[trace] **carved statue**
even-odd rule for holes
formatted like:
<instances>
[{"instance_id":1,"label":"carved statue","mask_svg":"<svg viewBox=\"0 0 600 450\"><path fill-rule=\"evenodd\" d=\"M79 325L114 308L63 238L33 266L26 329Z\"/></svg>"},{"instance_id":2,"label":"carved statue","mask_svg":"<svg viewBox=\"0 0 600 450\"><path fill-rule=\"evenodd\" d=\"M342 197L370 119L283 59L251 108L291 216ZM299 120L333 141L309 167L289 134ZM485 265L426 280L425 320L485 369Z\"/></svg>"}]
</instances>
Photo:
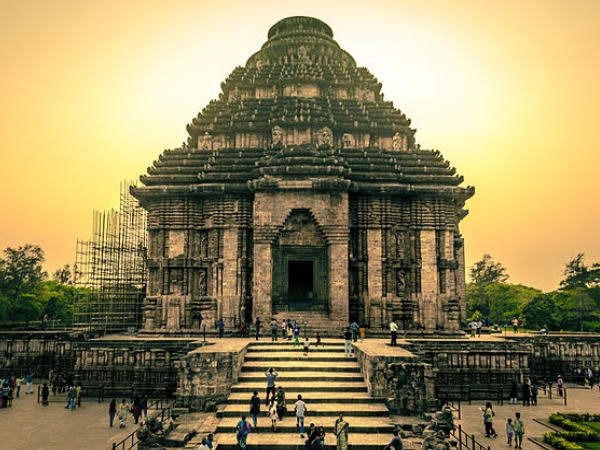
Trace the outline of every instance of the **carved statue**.
<instances>
[{"instance_id":1,"label":"carved statue","mask_svg":"<svg viewBox=\"0 0 600 450\"><path fill-rule=\"evenodd\" d=\"M309 58L307 49L302 44L298 49L298 62L303 63L310 63L310 58Z\"/></svg>"},{"instance_id":2,"label":"carved statue","mask_svg":"<svg viewBox=\"0 0 600 450\"><path fill-rule=\"evenodd\" d=\"M279 126L275 125L272 129L271 136L271 142L273 147L283 145L283 129Z\"/></svg>"},{"instance_id":3,"label":"carved statue","mask_svg":"<svg viewBox=\"0 0 600 450\"><path fill-rule=\"evenodd\" d=\"M202 269L198 271L198 291L199 295L204 296L208 295L207 294L207 274L206 269Z\"/></svg>"},{"instance_id":4,"label":"carved statue","mask_svg":"<svg viewBox=\"0 0 600 450\"><path fill-rule=\"evenodd\" d=\"M402 150L403 148L403 139L402 135L398 132L396 132L393 137L392 140L392 144L393 150Z\"/></svg>"},{"instance_id":5,"label":"carved statue","mask_svg":"<svg viewBox=\"0 0 600 450\"><path fill-rule=\"evenodd\" d=\"M344 149L349 148L353 148L354 146L354 141L353 136L349 133L344 133L342 137L342 145Z\"/></svg>"},{"instance_id":6,"label":"carved statue","mask_svg":"<svg viewBox=\"0 0 600 450\"><path fill-rule=\"evenodd\" d=\"M320 134L320 145L325 146L329 146L332 144L333 136L331 129L329 127L325 127L321 129Z\"/></svg>"},{"instance_id":7,"label":"carved statue","mask_svg":"<svg viewBox=\"0 0 600 450\"><path fill-rule=\"evenodd\" d=\"M396 296L401 297L405 295L406 290L406 286L405 275L404 270L400 269L396 271Z\"/></svg>"},{"instance_id":8,"label":"carved statue","mask_svg":"<svg viewBox=\"0 0 600 450\"><path fill-rule=\"evenodd\" d=\"M207 150L212 149L212 143L213 139L210 133L206 132L205 132L201 139L200 144L200 149Z\"/></svg>"}]
</instances>

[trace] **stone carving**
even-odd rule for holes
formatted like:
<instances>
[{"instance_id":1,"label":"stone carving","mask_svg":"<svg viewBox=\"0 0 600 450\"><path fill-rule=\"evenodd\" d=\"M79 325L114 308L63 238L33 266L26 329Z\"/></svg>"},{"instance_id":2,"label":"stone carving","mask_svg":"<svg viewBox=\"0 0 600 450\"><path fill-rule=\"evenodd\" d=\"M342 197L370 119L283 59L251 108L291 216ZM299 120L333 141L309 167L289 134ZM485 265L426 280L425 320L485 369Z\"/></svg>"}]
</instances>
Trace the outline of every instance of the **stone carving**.
<instances>
[{"instance_id":1,"label":"stone carving","mask_svg":"<svg viewBox=\"0 0 600 450\"><path fill-rule=\"evenodd\" d=\"M322 146L327 146L325 147L331 146L333 138L333 135L331 130L329 127L325 127L320 130L320 140L319 144Z\"/></svg>"},{"instance_id":2,"label":"stone carving","mask_svg":"<svg viewBox=\"0 0 600 450\"><path fill-rule=\"evenodd\" d=\"M303 63L311 63L310 58L308 54L308 52L305 46L301 45L298 49L297 53L298 57L298 62Z\"/></svg>"},{"instance_id":3,"label":"stone carving","mask_svg":"<svg viewBox=\"0 0 600 450\"><path fill-rule=\"evenodd\" d=\"M200 138L199 147L200 149L204 150L208 150L212 149L212 147L213 139L211 134L207 132L205 132L203 136Z\"/></svg>"},{"instance_id":4,"label":"stone carving","mask_svg":"<svg viewBox=\"0 0 600 450\"><path fill-rule=\"evenodd\" d=\"M284 145L283 144L283 140L284 134L283 129L279 126L275 125L272 129L271 134L271 141L272 147L276 147Z\"/></svg>"},{"instance_id":5,"label":"stone carving","mask_svg":"<svg viewBox=\"0 0 600 450\"><path fill-rule=\"evenodd\" d=\"M403 148L403 136L398 132L396 132L393 137L392 140L392 144L393 150L402 150Z\"/></svg>"},{"instance_id":6,"label":"stone carving","mask_svg":"<svg viewBox=\"0 0 600 450\"><path fill-rule=\"evenodd\" d=\"M354 148L354 140L353 136L349 133L344 133L342 137L342 146L344 149L349 148Z\"/></svg>"},{"instance_id":7,"label":"stone carving","mask_svg":"<svg viewBox=\"0 0 600 450\"><path fill-rule=\"evenodd\" d=\"M406 291L406 287L405 274L404 270L400 269L399 268L396 272L396 296L401 297L405 295Z\"/></svg>"},{"instance_id":8,"label":"stone carving","mask_svg":"<svg viewBox=\"0 0 600 450\"><path fill-rule=\"evenodd\" d=\"M207 282L207 273L206 269L202 269L198 271L198 294L201 296L206 296L208 291Z\"/></svg>"},{"instance_id":9,"label":"stone carving","mask_svg":"<svg viewBox=\"0 0 600 450\"><path fill-rule=\"evenodd\" d=\"M405 238L404 233L400 230L395 230L394 232L395 254L396 259L403 259L405 255Z\"/></svg>"}]
</instances>

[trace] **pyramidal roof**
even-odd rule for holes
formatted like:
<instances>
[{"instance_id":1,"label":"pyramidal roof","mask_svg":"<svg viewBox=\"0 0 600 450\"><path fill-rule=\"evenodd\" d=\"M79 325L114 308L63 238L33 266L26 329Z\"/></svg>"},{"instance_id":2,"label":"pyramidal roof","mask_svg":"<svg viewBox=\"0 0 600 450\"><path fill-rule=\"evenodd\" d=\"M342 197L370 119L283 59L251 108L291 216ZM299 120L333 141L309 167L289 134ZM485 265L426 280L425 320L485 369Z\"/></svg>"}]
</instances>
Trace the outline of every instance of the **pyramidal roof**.
<instances>
[{"instance_id":1,"label":"pyramidal roof","mask_svg":"<svg viewBox=\"0 0 600 450\"><path fill-rule=\"evenodd\" d=\"M415 130L410 127L411 121L390 102L384 100L378 80L365 68L357 66L352 56L338 45L329 26L316 18L297 16L283 19L270 28L267 40L260 50L251 56L243 67L237 67L221 85L222 90L217 99L210 102L187 126L188 140L181 148L166 150L141 178L144 187L131 189L138 198L172 193L247 192L263 189L278 189L284 180L304 181L314 189L341 189L350 191L433 194L450 196L460 203L473 195L474 189L459 187L463 180L437 151L422 150L415 142Z\"/></svg>"}]
</instances>

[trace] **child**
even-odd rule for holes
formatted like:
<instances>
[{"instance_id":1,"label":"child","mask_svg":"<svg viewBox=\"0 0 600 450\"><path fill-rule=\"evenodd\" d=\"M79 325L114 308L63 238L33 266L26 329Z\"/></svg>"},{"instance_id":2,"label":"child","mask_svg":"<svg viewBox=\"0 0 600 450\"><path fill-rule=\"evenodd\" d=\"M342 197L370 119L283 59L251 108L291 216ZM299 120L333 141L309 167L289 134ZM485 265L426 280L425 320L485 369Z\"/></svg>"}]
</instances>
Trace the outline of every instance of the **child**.
<instances>
[{"instance_id":1,"label":"child","mask_svg":"<svg viewBox=\"0 0 600 450\"><path fill-rule=\"evenodd\" d=\"M299 327L295 326L293 330L294 340L293 346L300 345L300 340L299 342L300 336L300 331Z\"/></svg>"},{"instance_id":2,"label":"child","mask_svg":"<svg viewBox=\"0 0 600 450\"><path fill-rule=\"evenodd\" d=\"M304 342L303 343L304 356L308 356L309 350L309 346L310 344L309 339L310 338L306 337Z\"/></svg>"},{"instance_id":3,"label":"child","mask_svg":"<svg viewBox=\"0 0 600 450\"><path fill-rule=\"evenodd\" d=\"M507 421L506 426L507 440L507 444L512 447L512 442L514 434L514 429L511 418L508 418Z\"/></svg>"},{"instance_id":4,"label":"child","mask_svg":"<svg viewBox=\"0 0 600 450\"><path fill-rule=\"evenodd\" d=\"M274 399L271 399L269 405L268 410L268 414L271 420L271 430L274 431L276 430L278 415L276 405Z\"/></svg>"}]
</instances>

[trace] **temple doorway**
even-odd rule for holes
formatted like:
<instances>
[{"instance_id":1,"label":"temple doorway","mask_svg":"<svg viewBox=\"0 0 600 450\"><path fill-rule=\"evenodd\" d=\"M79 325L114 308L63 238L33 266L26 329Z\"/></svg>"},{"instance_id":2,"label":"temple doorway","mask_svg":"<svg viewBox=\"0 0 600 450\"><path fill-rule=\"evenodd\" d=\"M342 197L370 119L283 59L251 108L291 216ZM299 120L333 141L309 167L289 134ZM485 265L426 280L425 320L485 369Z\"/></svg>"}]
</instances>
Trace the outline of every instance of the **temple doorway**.
<instances>
[{"instance_id":1,"label":"temple doorway","mask_svg":"<svg viewBox=\"0 0 600 450\"><path fill-rule=\"evenodd\" d=\"M314 289L313 282L313 260L290 260L288 263L288 301L295 303L297 307L303 306L310 307L310 303L312 302Z\"/></svg>"}]
</instances>

